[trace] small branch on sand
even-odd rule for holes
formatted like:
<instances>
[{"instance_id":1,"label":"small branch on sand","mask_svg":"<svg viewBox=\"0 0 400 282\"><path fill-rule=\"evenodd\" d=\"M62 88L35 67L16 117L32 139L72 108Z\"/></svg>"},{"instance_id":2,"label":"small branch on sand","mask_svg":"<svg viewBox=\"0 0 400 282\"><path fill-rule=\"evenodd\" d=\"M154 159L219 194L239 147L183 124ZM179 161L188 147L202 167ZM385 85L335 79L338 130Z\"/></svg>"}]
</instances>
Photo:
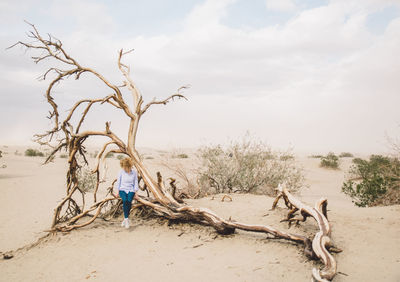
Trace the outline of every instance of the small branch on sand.
<instances>
[{"instance_id":1,"label":"small branch on sand","mask_svg":"<svg viewBox=\"0 0 400 282\"><path fill-rule=\"evenodd\" d=\"M225 199L229 199L230 203L231 202L233 201L231 196L227 195L224 195L221 200L222 203L223 201L224 203Z\"/></svg>"}]
</instances>

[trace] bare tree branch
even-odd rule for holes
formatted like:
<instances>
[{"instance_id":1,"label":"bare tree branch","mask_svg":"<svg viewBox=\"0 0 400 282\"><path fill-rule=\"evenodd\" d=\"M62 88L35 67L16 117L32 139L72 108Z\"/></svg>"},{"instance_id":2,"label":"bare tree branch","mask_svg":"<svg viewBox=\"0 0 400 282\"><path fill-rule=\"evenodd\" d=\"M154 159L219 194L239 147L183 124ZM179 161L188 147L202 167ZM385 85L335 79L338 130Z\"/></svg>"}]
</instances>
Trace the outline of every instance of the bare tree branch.
<instances>
[{"instance_id":1,"label":"bare tree branch","mask_svg":"<svg viewBox=\"0 0 400 282\"><path fill-rule=\"evenodd\" d=\"M186 100L188 99L184 96L180 94L174 94L165 99L160 101L158 101L155 99L143 107L142 112L141 110L141 115L143 115L150 107L151 106L157 104L161 104L165 105L172 100L172 101L176 98L180 99L184 99Z\"/></svg>"}]
</instances>

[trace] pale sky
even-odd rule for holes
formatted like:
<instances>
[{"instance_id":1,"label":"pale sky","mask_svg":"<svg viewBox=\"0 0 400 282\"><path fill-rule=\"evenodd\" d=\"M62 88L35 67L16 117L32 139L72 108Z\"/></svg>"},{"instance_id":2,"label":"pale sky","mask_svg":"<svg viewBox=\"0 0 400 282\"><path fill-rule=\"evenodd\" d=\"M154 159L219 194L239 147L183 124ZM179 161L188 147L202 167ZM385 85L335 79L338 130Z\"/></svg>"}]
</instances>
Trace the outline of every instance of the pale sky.
<instances>
[{"instance_id":1,"label":"pale sky","mask_svg":"<svg viewBox=\"0 0 400 282\"><path fill-rule=\"evenodd\" d=\"M18 47L8 51L4 49L19 40L27 41L26 33L29 29L24 20L34 23L42 34L49 33L62 40L64 48L83 65L95 68L116 84L122 81L116 62L118 49L136 49L125 60L132 68L132 76L147 102L155 97L166 98L182 85L190 84L191 88L185 92L189 101L177 101L166 106L154 106L144 116L138 136L138 146L164 148L194 147L211 143L222 143L243 137L246 132L276 148L293 147L295 151L318 152L324 153L329 151L371 153L387 151L386 134L396 137L400 135L400 55L400 0L215 0L81 1L26 0L18 1L0 0L0 144L29 144L33 134L44 131L49 125L46 115L50 109L44 97L47 82L36 80L49 66L48 62L36 65L28 57L33 54ZM56 87L54 97L59 102L63 115L76 99L109 94L107 89L86 74L80 81L69 79ZM105 121L112 121L112 129L124 137L127 120L108 108L100 109L88 118L88 126L103 130Z\"/></svg>"}]
</instances>

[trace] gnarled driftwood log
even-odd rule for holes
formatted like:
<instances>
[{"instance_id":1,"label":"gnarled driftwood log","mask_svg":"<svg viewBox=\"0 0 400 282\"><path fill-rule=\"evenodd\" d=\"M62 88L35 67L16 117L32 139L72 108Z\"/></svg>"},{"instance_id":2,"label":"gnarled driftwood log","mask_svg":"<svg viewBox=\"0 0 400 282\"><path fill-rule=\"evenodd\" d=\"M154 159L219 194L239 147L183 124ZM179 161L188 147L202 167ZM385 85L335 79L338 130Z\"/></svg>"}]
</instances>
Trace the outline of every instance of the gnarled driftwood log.
<instances>
[{"instance_id":1,"label":"gnarled driftwood log","mask_svg":"<svg viewBox=\"0 0 400 282\"><path fill-rule=\"evenodd\" d=\"M319 230L315 235L312 241L312 247L313 253L324 263L324 267L321 271L315 268L312 271L313 278L318 281L331 281L336 274L337 270L336 262L332 255L329 253L328 249L332 247L330 235L331 233L331 227L327 217L327 199L323 198L316 202L314 207L306 205L290 194L286 188L279 186L279 194L275 201L274 201L272 209L275 208L280 198L284 198L286 206L290 209L288 216L285 220L291 222L295 221L296 222L305 221L307 217L313 217L318 224ZM294 218L294 213L300 211L302 218Z\"/></svg>"}]
</instances>

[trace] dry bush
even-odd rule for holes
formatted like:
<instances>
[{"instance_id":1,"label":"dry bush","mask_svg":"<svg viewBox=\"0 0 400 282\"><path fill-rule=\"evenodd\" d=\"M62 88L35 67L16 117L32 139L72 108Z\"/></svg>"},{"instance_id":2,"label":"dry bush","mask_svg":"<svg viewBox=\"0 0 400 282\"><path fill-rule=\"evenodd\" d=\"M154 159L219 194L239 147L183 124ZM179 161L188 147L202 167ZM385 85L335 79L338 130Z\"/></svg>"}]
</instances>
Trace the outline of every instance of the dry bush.
<instances>
[{"instance_id":1,"label":"dry bush","mask_svg":"<svg viewBox=\"0 0 400 282\"><path fill-rule=\"evenodd\" d=\"M182 159L189 158L189 156L187 154L183 153L179 154L173 156L174 158L178 158Z\"/></svg>"},{"instance_id":2,"label":"dry bush","mask_svg":"<svg viewBox=\"0 0 400 282\"><path fill-rule=\"evenodd\" d=\"M6 166L5 164L0 167L1 168L7 168L7 164ZM4 152L0 151L0 158L2 158L2 153Z\"/></svg>"},{"instance_id":3,"label":"dry bush","mask_svg":"<svg viewBox=\"0 0 400 282\"><path fill-rule=\"evenodd\" d=\"M81 169L78 174L78 182L81 190L85 192L93 192L96 186L97 180L96 174L91 171L90 169L86 168L81 168Z\"/></svg>"},{"instance_id":4,"label":"dry bush","mask_svg":"<svg viewBox=\"0 0 400 282\"><path fill-rule=\"evenodd\" d=\"M354 156L352 153L348 152L343 152L338 156L341 158L353 158Z\"/></svg>"},{"instance_id":5,"label":"dry bush","mask_svg":"<svg viewBox=\"0 0 400 282\"><path fill-rule=\"evenodd\" d=\"M188 164L188 157L186 154L187 158L176 158L177 154L172 152L172 157L168 156L168 154L163 154L160 163L162 166L169 170L170 175L177 180L177 185L178 191L176 192L177 196L183 195L190 198L197 198L205 196L205 193L202 193L197 181L198 173L198 159L192 158Z\"/></svg>"},{"instance_id":6,"label":"dry bush","mask_svg":"<svg viewBox=\"0 0 400 282\"><path fill-rule=\"evenodd\" d=\"M105 157L106 158L113 158L114 157L114 153L110 152L108 152Z\"/></svg>"},{"instance_id":7,"label":"dry bush","mask_svg":"<svg viewBox=\"0 0 400 282\"><path fill-rule=\"evenodd\" d=\"M350 196L355 205L362 207L368 206L400 204L400 160L396 158L391 158L379 155L372 155L369 160L365 160L358 158L354 159L352 167L350 169L348 178L342 187L342 192Z\"/></svg>"},{"instance_id":8,"label":"dry bush","mask_svg":"<svg viewBox=\"0 0 400 282\"><path fill-rule=\"evenodd\" d=\"M339 167L339 158L340 157L336 156L332 151L325 156L321 157L320 167L335 169L338 169Z\"/></svg>"},{"instance_id":9,"label":"dry bush","mask_svg":"<svg viewBox=\"0 0 400 282\"><path fill-rule=\"evenodd\" d=\"M400 159L400 139L395 137L389 136L387 133L386 135L386 139L388 146L392 152L392 154L391 155L396 158ZM400 129L400 124L399 127Z\"/></svg>"},{"instance_id":10,"label":"dry bush","mask_svg":"<svg viewBox=\"0 0 400 282\"><path fill-rule=\"evenodd\" d=\"M361 207L371 206L400 204L400 140L387 135L386 138L389 146L392 152L391 157L379 155L371 155L368 161L366 160L358 158L353 159L353 164L350 168L348 176L342 187L342 192L343 192L351 197L354 204Z\"/></svg>"},{"instance_id":11,"label":"dry bush","mask_svg":"<svg viewBox=\"0 0 400 282\"><path fill-rule=\"evenodd\" d=\"M319 158L320 159L324 156L322 155L316 154L314 155L310 155L309 158L314 158L318 159Z\"/></svg>"},{"instance_id":12,"label":"dry bush","mask_svg":"<svg viewBox=\"0 0 400 282\"><path fill-rule=\"evenodd\" d=\"M44 157L44 153L34 149L29 148L29 150L28 148L25 152L25 156L36 157L36 156L43 157Z\"/></svg>"},{"instance_id":13,"label":"dry bush","mask_svg":"<svg viewBox=\"0 0 400 282\"><path fill-rule=\"evenodd\" d=\"M207 194L216 193L234 192L249 193L260 193L270 195L275 195L278 184L285 183L290 187L291 191L296 191L303 185L304 177L302 173L302 169L297 166L293 155L289 152L282 152L274 151L268 146L261 142L252 141L249 137L245 137L242 141L231 142L229 146L224 149L221 145L211 146L205 146L199 150L203 166L199 173L199 183L201 187Z\"/></svg>"},{"instance_id":14,"label":"dry bush","mask_svg":"<svg viewBox=\"0 0 400 282\"><path fill-rule=\"evenodd\" d=\"M98 150L94 151L96 152L90 153L90 157L92 158L96 158L99 153L99 151Z\"/></svg>"}]
</instances>

